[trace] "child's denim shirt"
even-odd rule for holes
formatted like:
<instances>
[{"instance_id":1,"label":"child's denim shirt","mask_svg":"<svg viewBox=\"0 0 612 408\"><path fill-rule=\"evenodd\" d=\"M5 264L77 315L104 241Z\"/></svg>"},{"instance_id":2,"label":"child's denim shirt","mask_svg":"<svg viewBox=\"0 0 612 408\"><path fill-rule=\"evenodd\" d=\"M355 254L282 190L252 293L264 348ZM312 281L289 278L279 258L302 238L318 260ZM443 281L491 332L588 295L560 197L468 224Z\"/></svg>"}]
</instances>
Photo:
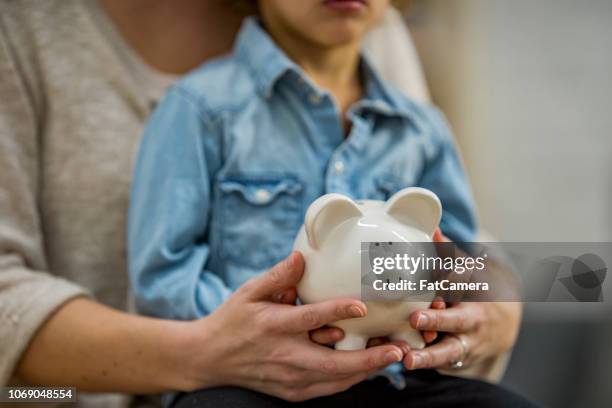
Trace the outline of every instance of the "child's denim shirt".
<instances>
[{"instance_id":1,"label":"child's denim shirt","mask_svg":"<svg viewBox=\"0 0 612 408\"><path fill-rule=\"evenodd\" d=\"M406 186L420 186L433 190L443 204L442 231L454 241L471 241L475 236L475 216L471 194L452 138L441 114L434 108L417 104L385 85L365 61L361 64L366 96L349 109L350 134L345 137L338 111L330 95L315 86L305 75L274 43L255 19L247 19L240 33L232 55L200 67L173 87L159 105L147 124L136 166L129 217L129 267L138 309L147 314L166 318L193 319L210 313L244 282L269 268L289 254L308 205L324 193L337 192L359 199L385 199Z\"/></svg>"}]
</instances>

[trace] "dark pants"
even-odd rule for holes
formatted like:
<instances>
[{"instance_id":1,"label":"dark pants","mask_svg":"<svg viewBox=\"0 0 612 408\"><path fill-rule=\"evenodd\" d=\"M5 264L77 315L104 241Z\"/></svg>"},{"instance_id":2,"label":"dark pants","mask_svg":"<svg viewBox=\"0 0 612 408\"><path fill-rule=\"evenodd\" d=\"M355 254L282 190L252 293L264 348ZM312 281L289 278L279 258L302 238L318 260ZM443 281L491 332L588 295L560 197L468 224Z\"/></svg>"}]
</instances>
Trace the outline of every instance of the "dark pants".
<instances>
[{"instance_id":1,"label":"dark pants","mask_svg":"<svg viewBox=\"0 0 612 408\"><path fill-rule=\"evenodd\" d=\"M231 387L212 388L181 395L175 402L174 408L200 407L207 408L275 408L296 407L300 408L329 407L337 408L346 407L415 408L425 407L429 408L442 407L470 408L487 407L506 408L537 407L537 405L514 393L499 386L476 380L471 380L442 375L432 370L420 370L406 375L407 385L405 389L400 391L392 387L386 379L382 378L361 382L344 392L299 403L290 403L270 396L246 389Z\"/></svg>"}]
</instances>

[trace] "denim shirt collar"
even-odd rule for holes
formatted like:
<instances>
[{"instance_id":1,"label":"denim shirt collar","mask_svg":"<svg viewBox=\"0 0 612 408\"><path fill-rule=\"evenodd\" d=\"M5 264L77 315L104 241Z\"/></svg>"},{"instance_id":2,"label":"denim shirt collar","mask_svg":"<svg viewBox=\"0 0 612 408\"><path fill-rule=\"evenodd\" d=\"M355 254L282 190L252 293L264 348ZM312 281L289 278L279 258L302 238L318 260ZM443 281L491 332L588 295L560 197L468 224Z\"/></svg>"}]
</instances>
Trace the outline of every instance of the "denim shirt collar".
<instances>
[{"instance_id":1,"label":"denim shirt collar","mask_svg":"<svg viewBox=\"0 0 612 408\"><path fill-rule=\"evenodd\" d=\"M322 96L324 92L311 81L300 67L296 64L277 46L256 17L246 18L238 35L235 47L235 53L237 60L246 65L251 73L259 91L266 97L271 97L274 92L275 85L286 76L293 76L298 78L302 84L310 87L312 92ZM365 93L364 98L355 104L352 109L366 111L386 116L399 116L411 119L414 115L409 104L395 93L383 82L367 59L362 54L361 59L361 67L365 85Z\"/></svg>"},{"instance_id":2,"label":"denim shirt collar","mask_svg":"<svg viewBox=\"0 0 612 408\"><path fill-rule=\"evenodd\" d=\"M238 34L235 46L235 54L238 61L246 65L250 71L259 91L260 91L267 97L271 96L275 85L281 77L289 71L296 71L300 68L276 45L272 39L263 28L260 21L255 17L248 17L244 21L242 26Z\"/></svg>"}]
</instances>

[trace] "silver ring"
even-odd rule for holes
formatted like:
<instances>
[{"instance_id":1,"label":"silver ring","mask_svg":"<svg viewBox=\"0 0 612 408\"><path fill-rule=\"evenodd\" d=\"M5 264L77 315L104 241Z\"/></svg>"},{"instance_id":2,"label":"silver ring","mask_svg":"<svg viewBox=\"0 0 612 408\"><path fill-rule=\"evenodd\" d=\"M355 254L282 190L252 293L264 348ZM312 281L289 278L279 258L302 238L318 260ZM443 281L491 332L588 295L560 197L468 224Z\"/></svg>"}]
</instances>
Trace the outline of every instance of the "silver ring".
<instances>
[{"instance_id":1,"label":"silver ring","mask_svg":"<svg viewBox=\"0 0 612 408\"><path fill-rule=\"evenodd\" d=\"M457 360L450 363L450 367L453 369L458 369L463 368L465 364L464 361L468 356L469 350L468 345L465 339L462 337L458 335L454 334L446 334L455 338L456 338L459 342L462 348L462 353L461 357Z\"/></svg>"},{"instance_id":2,"label":"silver ring","mask_svg":"<svg viewBox=\"0 0 612 408\"><path fill-rule=\"evenodd\" d=\"M455 361L450 363L450 367L453 369L458 369L462 368L464 364L463 361Z\"/></svg>"}]
</instances>

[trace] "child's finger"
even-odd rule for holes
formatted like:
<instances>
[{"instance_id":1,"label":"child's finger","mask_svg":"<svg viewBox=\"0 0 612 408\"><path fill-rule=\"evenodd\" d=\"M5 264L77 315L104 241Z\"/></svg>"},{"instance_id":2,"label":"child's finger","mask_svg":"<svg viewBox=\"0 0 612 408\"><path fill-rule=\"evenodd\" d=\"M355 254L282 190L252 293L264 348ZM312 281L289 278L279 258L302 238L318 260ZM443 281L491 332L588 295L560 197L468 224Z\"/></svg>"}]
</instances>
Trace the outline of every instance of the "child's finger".
<instances>
[{"instance_id":1,"label":"child's finger","mask_svg":"<svg viewBox=\"0 0 612 408\"><path fill-rule=\"evenodd\" d=\"M432 301L431 306L431 308L434 309L440 310L446 308L446 304L442 298L441 297L437 297Z\"/></svg>"},{"instance_id":2,"label":"child's finger","mask_svg":"<svg viewBox=\"0 0 612 408\"><path fill-rule=\"evenodd\" d=\"M291 305L295 304L297 297L297 292L296 288L292 287L280 293L275 296L275 301L282 304L286 304Z\"/></svg>"},{"instance_id":3,"label":"child's finger","mask_svg":"<svg viewBox=\"0 0 612 408\"><path fill-rule=\"evenodd\" d=\"M384 344L386 344L390 342L390 339L387 337L377 337L375 338L371 338L368 340L367 347L373 347L378 346Z\"/></svg>"},{"instance_id":4,"label":"child's finger","mask_svg":"<svg viewBox=\"0 0 612 408\"><path fill-rule=\"evenodd\" d=\"M422 334L424 340L427 344L433 342L437 337L437 332L435 331L424 331Z\"/></svg>"},{"instance_id":5,"label":"child's finger","mask_svg":"<svg viewBox=\"0 0 612 408\"><path fill-rule=\"evenodd\" d=\"M396 341L391 341L387 344L390 344L398 346L404 355L405 357L411 350L411 349L409 345L404 341L394 340Z\"/></svg>"},{"instance_id":6,"label":"child's finger","mask_svg":"<svg viewBox=\"0 0 612 408\"><path fill-rule=\"evenodd\" d=\"M317 329L310 332L310 336L311 340L318 344L325 345L329 345L337 342L343 339L344 335L343 330L335 327L322 327L324 328Z\"/></svg>"},{"instance_id":7,"label":"child's finger","mask_svg":"<svg viewBox=\"0 0 612 408\"><path fill-rule=\"evenodd\" d=\"M443 234L440 228L437 228L434 233L432 238L433 240L433 242L452 242L449 238L444 235Z\"/></svg>"},{"instance_id":8,"label":"child's finger","mask_svg":"<svg viewBox=\"0 0 612 408\"><path fill-rule=\"evenodd\" d=\"M440 228L436 228L436 230L435 230L432 238L433 242L442 242L442 234Z\"/></svg>"}]
</instances>

